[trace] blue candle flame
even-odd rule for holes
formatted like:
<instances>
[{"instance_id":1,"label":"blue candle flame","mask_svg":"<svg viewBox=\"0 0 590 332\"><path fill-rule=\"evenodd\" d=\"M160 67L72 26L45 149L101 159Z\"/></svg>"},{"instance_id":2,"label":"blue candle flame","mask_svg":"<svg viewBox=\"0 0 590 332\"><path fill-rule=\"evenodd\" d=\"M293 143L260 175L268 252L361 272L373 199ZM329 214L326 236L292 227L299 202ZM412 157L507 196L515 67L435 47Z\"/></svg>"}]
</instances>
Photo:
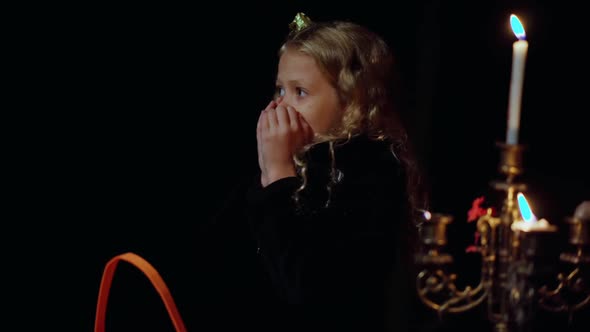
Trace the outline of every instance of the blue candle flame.
<instances>
[{"instance_id":1,"label":"blue candle flame","mask_svg":"<svg viewBox=\"0 0 590 332\"><path fill-rule=\"evenodd\" d=\"M517 195L517 199L519 207L520 212L524 222L534 222L537 220L530 207L525 197L520 191Z\"/></svg>"},{"instance_id":2,"label":"blue candle flame","mask_svg":"<svg viewBox=\"0 0 590 332\"><path fill-rule=\"evenodd\" d=\"M516 15L512 14L510 16L510 24L513 31L515 35L519 40L523 40L526 39L526 36L524 28L522 24Z\"/></svg>"}]
</instances>

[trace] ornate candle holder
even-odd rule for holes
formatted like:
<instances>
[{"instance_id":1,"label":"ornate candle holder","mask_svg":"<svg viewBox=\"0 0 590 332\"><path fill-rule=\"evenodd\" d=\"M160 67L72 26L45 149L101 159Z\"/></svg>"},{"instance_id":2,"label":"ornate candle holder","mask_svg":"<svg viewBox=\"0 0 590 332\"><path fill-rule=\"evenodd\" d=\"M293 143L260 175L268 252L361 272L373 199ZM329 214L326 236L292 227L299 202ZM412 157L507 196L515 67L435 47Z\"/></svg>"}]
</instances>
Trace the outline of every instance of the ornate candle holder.
<instances>
[{"instance_id":1,"label":"ornate candle holder","mask_svg":"<svg viewBox=\"0 0 590 332\"><path fill-rule=\"evenodd\" d=\"M455 283L458 275L447 272L454 261L452 256L443 252L443 247L447 244L446 227L454 218L449 215L425 212L419 225L422 250L416 256L416 263L422 268L417 277L416 284L418 296L427 307L437 311L439 315L464 312L476 307L486 300L488 318L496 331L508 331L521 327L531 319L533 309L537 306L551 311L572 313L582 308L590 302L589 288L583 283L590 264L590 258L588 254L590 219L587 214L577 213L568 220L570 227L569 243L575 247L574 253L561 253L561 261L572 265L567 274L558 273L559 286L550 290L540 282L538 270L543 280L547 273L547 241L553 240L557 227L549 225L529 229L520 226L526 224L521 215L517 199L518 193L526 190L526 184L515 181L523 172L522 161L523 145L497 143L501 153L499 171L505 179L489 183L493 189L501 192L503 200L499 215L495 216L491 208L477 218L476 228L480 236L478 251L481 255L481 274L478 286L459 289Z\"/></svg>"}]
</instances>

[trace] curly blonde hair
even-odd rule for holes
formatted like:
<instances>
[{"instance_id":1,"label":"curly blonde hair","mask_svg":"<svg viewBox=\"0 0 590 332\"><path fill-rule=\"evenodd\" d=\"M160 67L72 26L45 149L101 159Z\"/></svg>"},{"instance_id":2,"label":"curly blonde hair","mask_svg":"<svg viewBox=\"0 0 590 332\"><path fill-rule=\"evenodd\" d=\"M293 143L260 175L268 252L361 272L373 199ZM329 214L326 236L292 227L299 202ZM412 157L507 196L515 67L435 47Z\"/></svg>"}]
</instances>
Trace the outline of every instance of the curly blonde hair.
<instances>
[{"instance_id":1,"label":"curly blonde hair","mask_svg":"<svg viewBox=\"0 0 590 332\"><path fill-rule=\"evenodd\" d=\"M362 26L350 22L336 21L334 22L314 22L302 29L291 33L279 50L279 57L288 49L299 51L314 58L318 66L325 76L336 90L341 104L345 110L340 122L335 124L328 133L318 137L313 143L307 146L293 158L304 183L297 191L295 197L297 201L299 192L303 190L307 184L305 154L313 145L328 141L332 160L332 180L328 186L328 192L337 181L337 173L334 167L334 143L345 142L356 135L365 134L371 139L391 142L391 150L395 157L406 165L406 173L415 167L409 156L407 146L407 136L396 109L394 92L398 90L393 69L393 56L386 42L377 34ZM408 173L408 178L412 187L415 179ZM415 203L411 196L411 204Z\"/></svg>"}]
</instances>

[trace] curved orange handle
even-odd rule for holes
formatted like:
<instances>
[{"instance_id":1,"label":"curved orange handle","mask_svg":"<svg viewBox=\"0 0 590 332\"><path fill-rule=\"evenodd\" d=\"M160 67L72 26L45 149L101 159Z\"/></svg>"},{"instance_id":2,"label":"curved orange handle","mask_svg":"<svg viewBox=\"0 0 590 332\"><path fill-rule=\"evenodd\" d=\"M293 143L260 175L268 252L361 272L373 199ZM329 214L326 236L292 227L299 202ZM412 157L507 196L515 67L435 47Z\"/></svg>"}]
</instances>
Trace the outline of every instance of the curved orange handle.
<instances>
[{"instance_id":1,"label":"curved orange handle","mask_svg":"<svg viewBox=\"0 0 590 332\"><path fill-rule=\"evenodd\" d=\"M104 332L105 328L106 308L110 289L115 270L120 261L125 261L133 265L143 272L148 278L159 294L164 303L170 317L174 325L177 332L187 332L186 328L168 288L156 269L148 262L137 254L129 252L114 257L107 263L103 273L99 291L95 322L95 332Z\"/></svg>"}]
</instances>

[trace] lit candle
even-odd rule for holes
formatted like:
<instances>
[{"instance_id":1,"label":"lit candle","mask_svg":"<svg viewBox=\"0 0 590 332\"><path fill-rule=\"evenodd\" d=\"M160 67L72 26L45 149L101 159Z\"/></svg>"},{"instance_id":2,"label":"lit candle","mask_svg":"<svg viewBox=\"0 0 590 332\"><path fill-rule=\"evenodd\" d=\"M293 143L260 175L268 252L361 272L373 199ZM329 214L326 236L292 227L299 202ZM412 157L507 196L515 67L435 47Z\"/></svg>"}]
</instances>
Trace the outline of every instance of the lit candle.
<instances>
[{"instance_id":1,"label":"lit candle","mask_svg":"<svg viewBox=\"0 0 590 332\"><path fill-rule=\"evenodd\" d=\"M548 232L552 232L556 230L556 227L549 224L547 220L544 219L538 220L532 211L524 195L520 191L517 195L517 200L519 208L522 218L522 220L518 220L512 223L511 228L515 231L530 232L535 231Z\"/></svg>"},{"instance_id":2,"label":"lit candle","mask_svg":"<svg viewBox=\"0 0 590 332\"><path fill-rule=\"evenodd\" d=\"M515 14L510 15L510 22L512 29L518 39L519 40L513 43L513 53L508 110L508 120L506 140L507 144L518 144L518 134L520 122L521 101L524 76L525 65L528 48L528 43L525 38L526 38L524 27Z\"/></svg>"}]
</instances>

